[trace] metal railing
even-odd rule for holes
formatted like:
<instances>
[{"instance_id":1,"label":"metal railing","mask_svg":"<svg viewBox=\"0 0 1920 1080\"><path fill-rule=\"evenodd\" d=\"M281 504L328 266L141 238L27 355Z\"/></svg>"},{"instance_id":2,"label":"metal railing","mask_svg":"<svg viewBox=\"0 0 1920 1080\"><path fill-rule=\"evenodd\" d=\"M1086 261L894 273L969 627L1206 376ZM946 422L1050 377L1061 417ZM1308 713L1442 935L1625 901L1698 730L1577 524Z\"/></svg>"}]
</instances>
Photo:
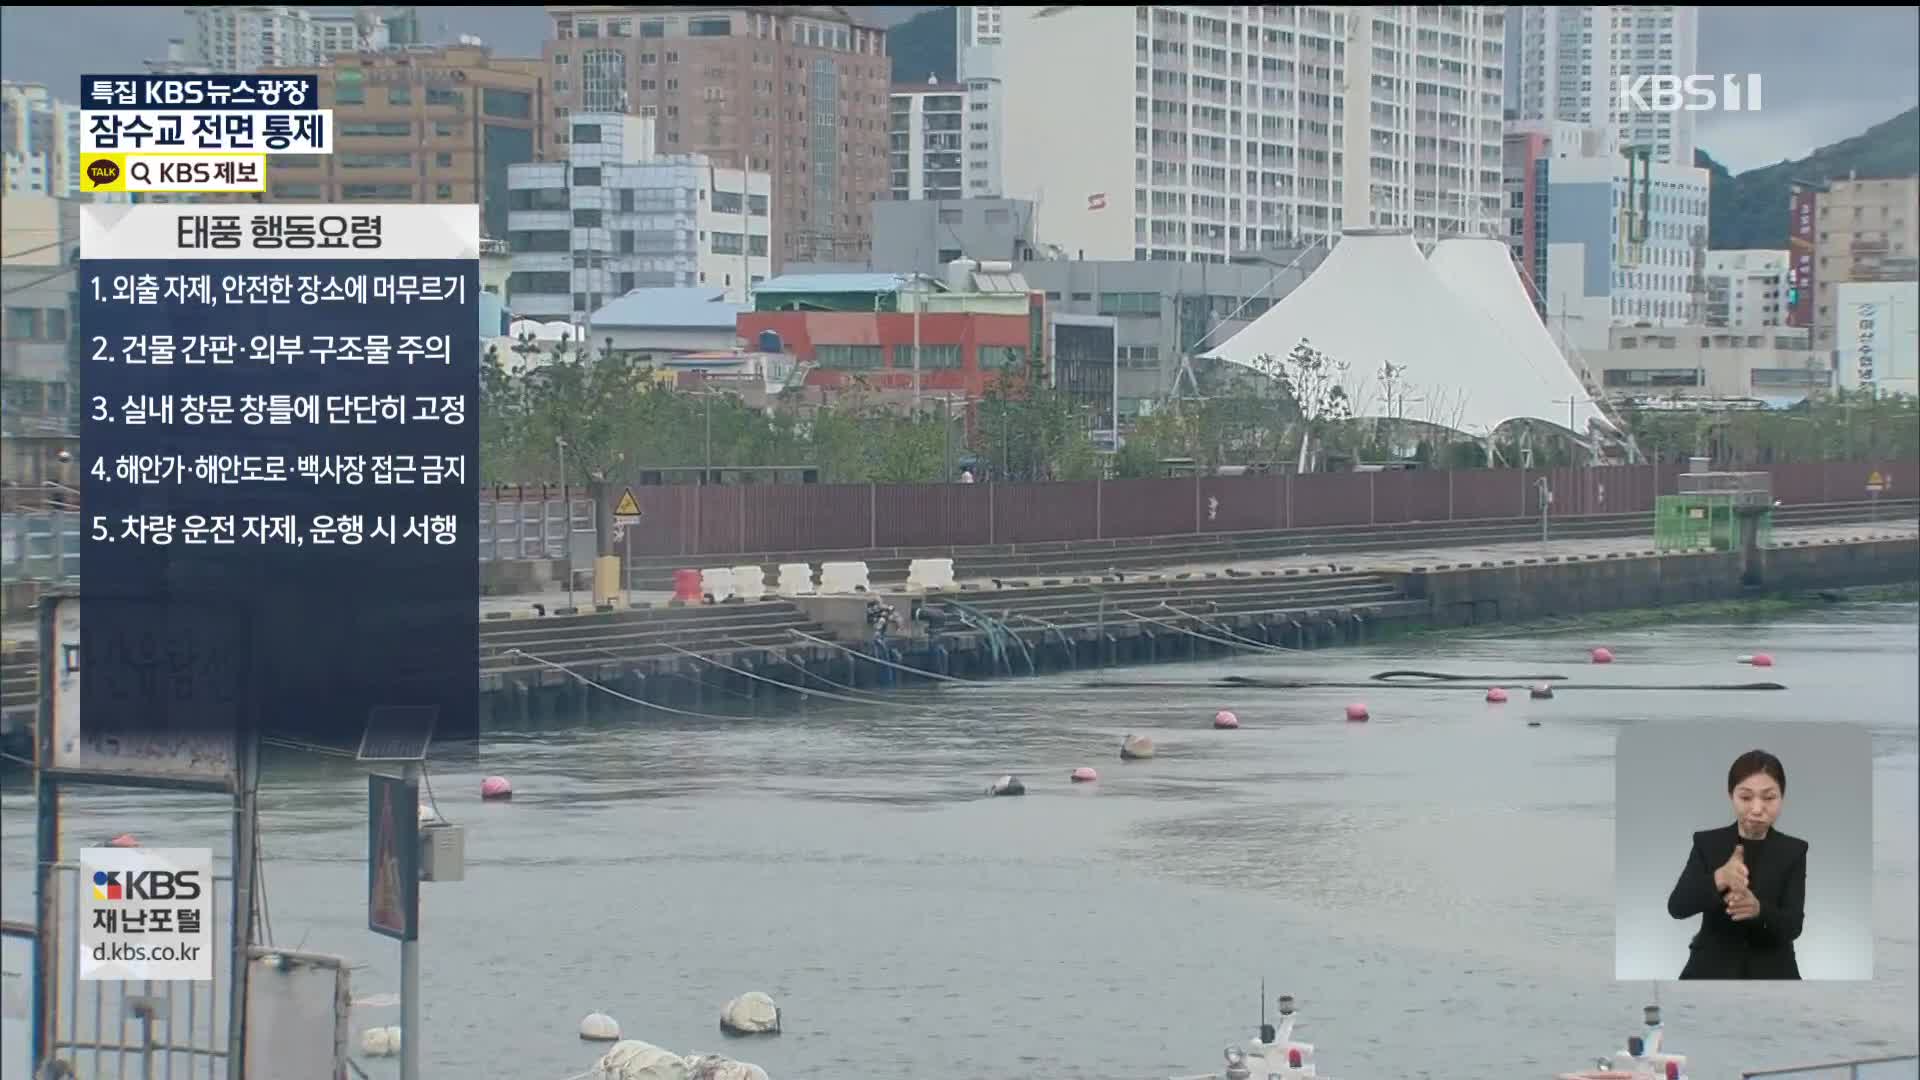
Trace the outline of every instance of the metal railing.
<instances>
[{"instance_id":1,"label":"metal railing","mask_svg":"<svg viewBox=\"0 0 1920 1080\"><path fill-rule=\"evenodd\" d=\"M231 952L232 874L216 872L210 921L214 960L211 981L81 981L79 973L82 884L78 864L63 861L55 866L51 883L56 895L51 909L60 913L56 940L59 950L54 999L46 1004L53 1012L51 1057L70 1065L73 1075L100 1080L136 1077L140 1080L225 1080L228 1051L228 957ZM155 1013L151 1021L138 1018L138 1012Z\"/></svg>"},{"instance_id":2,"label":"metal railing","mask_svg":"<svg viewBox=\"0 0 1920 1080\"><path fill-rule=\"evenodd\" d=\"M1852 1059L1822 1064L1750 1070L1742 1070L1741 1080L1760 1078L1785 1078L1789 1080L1913 1080L1920 1075L1920 1055L1903 1055Z\"/></svg>"}]
</instances>

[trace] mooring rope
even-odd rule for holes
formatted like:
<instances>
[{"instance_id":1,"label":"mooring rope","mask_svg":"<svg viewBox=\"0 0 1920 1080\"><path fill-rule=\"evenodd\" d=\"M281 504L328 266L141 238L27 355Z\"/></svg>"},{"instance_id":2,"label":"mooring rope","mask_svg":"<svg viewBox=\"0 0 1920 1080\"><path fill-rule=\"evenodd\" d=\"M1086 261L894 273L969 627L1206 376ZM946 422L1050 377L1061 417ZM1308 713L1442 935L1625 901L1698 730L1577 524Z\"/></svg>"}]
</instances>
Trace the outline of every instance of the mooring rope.
<instances>
[{"instance_id":1,"label":"mooring rope","mask_svg":"<svg viewBox=\"0 0 1920 1080\"><path fill-rule=\"evenodd\" d=\"M743 700L752 700L751 695L739 690L700 677L697 671L690 675L684 672L676 671L669 674L675 677L686 678L706 689L718 691ZM593 651L620 662L630 664L635 662L635 658L623 656L605 648L589 647ZM642 675L643 680L648 676Z\"/></svg>"},{"instance_id":2,"label":"mooring rope","mask_svg":"<svg viewBox=\"0 0 1920 1080\"><path fill-rule=\"evenodd\" d=\"M506 655L516 655L561 672L592 688L624 701L644 707L676 715L709 720L732 721L740 717L690 711L655 703L620 692L597 682L565 666L527 652L518 648L508 649Z\"/></svg>"},{"instance_id":3,"label":"mooring rope","mask_svg":"<svg viewBox=\"0 0 1920 1080\"><path fill-rule=\"evenodd\" d=\"M1533 675L1466 675L1415 670L1394 670L1375 674L1369 678L1376 681L1387 682L1402 679L1417 679L1448 682L1471 682L1483 684L1516 682L1533 683L1567 680L1568 676L1551 674Z\"/></svg>"},{"instance_id":4,"label":"mooring rope","mask_svg":"<svg viewBox=\"0 0 1920 1080\"><path fill-rule=\"evenodd\" d=\"M1234 632L1220 624L1211 622L1200 616L1176 607L1165 601L1160 605L1166 609L1184 617L1190 618L1211 629L1231 639L1245 644L1260 651L1278 654L1288 654L1305 652L1305 650L1259 642Z\"/></svg>"},{"instance_id":5,"label":"mooring rope","mask_svg":"<svg viewBox=\"0 0 1920 1080\"><path fill-rule=\"evenodd\" d=\"M1167 681L1090 681L1079 684L1081 689L1175 689L1230 688L1248 690L1350 689L1393 689L1479 692L1491 686L1526 690L1544 679L1502 682L1494 680L1476 681L1469 675L1458 680L1421 683L1390 681L1291 680L1244 676L1225 676L1216 680L1179 682ZM1788 689L1783 684L1768 682L1728 684L1582 684L1561 681L1554 686L1554 690L1641 691L1771 691Z\"/></svg>"},{"instance_id":6,"label":"mooring rope","mask_svg":"<svg viewBox=\"0 0 1920 1080\"><path fill-rule=\"evenodd\" d=\"M788 632L807 641L830 647L876 664L938 682L978 685L978 681L947 676L939 673L900 664L863 653L836 642L823 639L796 629L789 628Z\"/></svg>"},{"instance_id":7,"label":"mooring rope","mask_svg":"<svg viewBox=\"0 0 1920 1080\"><path fill-rule=\"evenodd\" d=\"M1130 610L1124 610L1119 612L1139 620L1201 640L1236 648L1255 653L1267 653L1270 647L1239 642L1204 634L1160 620L1157 620Z\"/></svg>"},{"instance_id":8,"label":"mooring rope","mask_svg":"<svg viewBox=\"0 0 1920 1080\"><path fill-rule=\"evenodd\" d=\"M812 671L783 652L775 652L774 656L781 661L797 669L805 676L835 689L850 692L856 695L865 693L858 688L829 679ZM892 704L884 699L868 694L862 699L866 702L880 704ZM742 648L753 648L757 647L739 639L727 638L730 643Z\"/></svg>"},{"instance_id":9,"label":"mooring rope","mask_svg":"<svg viewBox=\"0 0 1920 1080\"><path fill-rule=\"evenodd\" d=\"M824 691L811 690L804 687L779 682L746 670L731 666L682 648L666 643L661 643L667 648L675 652L712 665L721 669L780 688L791 690L808 697L820 697L833 700L865 705L875 705L883 703L866 699L849 697Z\"/></svg>"}]
</instances>

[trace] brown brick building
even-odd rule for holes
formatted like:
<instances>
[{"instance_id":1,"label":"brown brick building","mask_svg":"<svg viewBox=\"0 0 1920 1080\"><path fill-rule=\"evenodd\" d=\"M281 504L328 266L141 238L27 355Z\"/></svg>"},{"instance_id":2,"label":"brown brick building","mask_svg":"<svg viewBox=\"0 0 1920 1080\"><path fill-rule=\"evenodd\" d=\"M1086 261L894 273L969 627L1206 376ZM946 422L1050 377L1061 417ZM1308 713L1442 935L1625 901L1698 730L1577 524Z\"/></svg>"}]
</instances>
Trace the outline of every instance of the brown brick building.
<instances>
[{"instance_id":1,"label":"brown brick building","mask_svg":"<svg viewBox=\"0 0 1920 1080\"><path fill-rule=\"evenodd\" d=\"M775 269L792 260L864 261L870 253L874 201L886 197L890 68L884 30L863 23L846 8L823 6L685 7L548 5L554 31L546 45L551 143L561 151L574 113L619 112L654 117L659 153L704 153L722 165L771 173L773 256Z\"/></svg>"},{"instance_id":2,"label":"brown brick building","mask_svg":"<svg viewBox=\"0 0 1920 1080\"><path fill-rule=\"evenodd\" d=\"M289 70L319 78L321 107L334 109L336 144L331 155L274 155L269 162L267 201L309 202L480 203L484 234L504 238L507 224L507 166L542 159L547 142L546 64L541 60L496 58L482 45L456 45L337 56L325 68Z\"/></svg>"}]
</instances>

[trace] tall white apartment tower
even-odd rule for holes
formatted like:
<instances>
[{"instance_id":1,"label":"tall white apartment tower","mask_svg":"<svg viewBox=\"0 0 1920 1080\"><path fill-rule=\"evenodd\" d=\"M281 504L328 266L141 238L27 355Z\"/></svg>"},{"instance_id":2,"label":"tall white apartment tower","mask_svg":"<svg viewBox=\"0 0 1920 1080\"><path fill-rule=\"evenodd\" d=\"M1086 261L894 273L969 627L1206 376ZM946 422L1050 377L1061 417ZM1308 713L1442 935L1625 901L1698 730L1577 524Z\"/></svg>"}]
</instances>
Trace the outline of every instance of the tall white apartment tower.
<instances>
[{"instance_id":1,"label":"tall white apartment tower","mask_svg":"<svg viewBox=\"0 0 1920 1080\"><path fill-rule=\"evenodd\" d=\"M1506 106L1513 119L1555 121L1614 128L1621 145L1651 147L1653 161L1692 167L1695 143L1694 112L1656 112L1627 108L1620 91L1622 80L1656 76L1684 79L1697 73L1698 8L1689 6L1516 6L1507 9Z\"/></svg>"},{"instance_id":2,"label":"tall white apartment tower","mask_svg":"<svg viewBox=\"0 0 1920 1080\"><path fill-rule=\"evenodd\" d=\"M1239 251L1279 247L1336 235L1343 227L1407 227L1420 237L1496 231L1500 226L1505 9L1497 6L1096 7L1002 7L1003 195L1036 201L1036 224L1049 241L1085 258L1223 261Z\"/></svg>"},{"instance_id":3,"label":"tall white apartment tower","mask_svg":"<svg viewBox=\"0 0 1920 1080\"><path fill-rule=\"evenodd\" d=\"M956 48L957 78L967 95L964 183L966 197L993 197L1001 194L1003 180L1001 160L1004 90L1001 71L1004 7L956 7Z\"/></svg>"}]
</instances>

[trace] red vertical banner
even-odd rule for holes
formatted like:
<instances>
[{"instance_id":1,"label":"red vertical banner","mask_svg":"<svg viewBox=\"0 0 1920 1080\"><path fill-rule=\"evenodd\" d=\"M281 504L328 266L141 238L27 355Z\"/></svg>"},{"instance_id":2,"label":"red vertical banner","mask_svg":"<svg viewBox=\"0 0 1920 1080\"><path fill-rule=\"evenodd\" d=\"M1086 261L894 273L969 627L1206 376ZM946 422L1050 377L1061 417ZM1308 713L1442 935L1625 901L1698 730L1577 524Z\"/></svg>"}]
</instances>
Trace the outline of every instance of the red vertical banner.
<instances>
[{"instance_id":1,"label":"red vertical banner","mask_svg":"<svg viewBox=\"0 0 1920 1080\"><path fill-rule=\"evenodd\" d=\"M1810 327L1813 323L1815 272L1816 205L1817 193L1811 189L1795 187L1790 198L1788 303L1787 308L1787 325L1795 327Z\"/></svg>"}]
</instances>

